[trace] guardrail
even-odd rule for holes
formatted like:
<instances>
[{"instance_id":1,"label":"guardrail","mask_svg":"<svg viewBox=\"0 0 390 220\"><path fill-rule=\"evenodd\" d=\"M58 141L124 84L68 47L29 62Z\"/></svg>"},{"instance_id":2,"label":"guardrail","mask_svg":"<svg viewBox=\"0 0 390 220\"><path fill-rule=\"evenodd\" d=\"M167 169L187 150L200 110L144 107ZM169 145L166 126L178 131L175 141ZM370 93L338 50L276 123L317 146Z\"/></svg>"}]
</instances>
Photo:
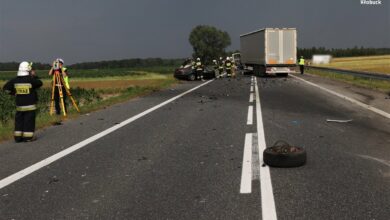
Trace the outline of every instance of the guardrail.
<instances>
[{"instance_id":1,"label":"guardrail","mask_svg":"<svg viewBox=\"0 0 390 220\"><path fill-rule=\"evenodd\" d=\"M313 69L323 70L340 73L341 74L346 74L355 76L360 77L373 79L384 80L390 80L390 74L373 73L357 71L350 70L346 70L330 68L325 67L309 66L304 66L309 70L310 68Z\"/></svg>"}]
</instances>

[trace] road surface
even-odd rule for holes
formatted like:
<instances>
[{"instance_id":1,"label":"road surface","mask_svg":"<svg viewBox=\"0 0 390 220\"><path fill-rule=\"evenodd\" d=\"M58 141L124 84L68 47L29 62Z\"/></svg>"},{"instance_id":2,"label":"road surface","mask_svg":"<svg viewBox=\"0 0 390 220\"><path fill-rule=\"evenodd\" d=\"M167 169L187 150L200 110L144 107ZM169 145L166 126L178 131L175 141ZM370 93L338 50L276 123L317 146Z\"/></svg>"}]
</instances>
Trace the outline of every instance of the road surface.
<instances>
[{"instance_id":1,"label":"road surface","mask_svg":"<svg viewBox=\"0 0 390 220\"><path fill-rule=\"evenodd\" d=\"M384 219L390 218L390 118L351 102L305 82L302 78L315 83L315 78L306 76L283 78L257 78L249 76L230 80L226 79L203 82L184 82L172 88L70 120L60 126L50 127L40 131L36 142L21 144L10 142L0 144L0 219ZM264 147L269 146L279 140L283 140L306 149L308 158L307 165L297 168L271 168L263 165L261 152ZM353 120L347 123L331 123L327 119Z\"/></svg>"}]
</instances>

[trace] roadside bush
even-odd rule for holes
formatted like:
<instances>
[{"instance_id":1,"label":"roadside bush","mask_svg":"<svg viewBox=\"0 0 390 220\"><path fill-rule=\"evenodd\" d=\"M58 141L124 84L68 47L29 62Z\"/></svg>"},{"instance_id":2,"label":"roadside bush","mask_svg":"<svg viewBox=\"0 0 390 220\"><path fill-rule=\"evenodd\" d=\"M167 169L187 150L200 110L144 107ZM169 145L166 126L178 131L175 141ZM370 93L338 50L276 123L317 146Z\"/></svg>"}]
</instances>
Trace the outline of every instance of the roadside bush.
<instances>
[{"instance_id":1,"label":"roadside bush","mask_svg":"<svg viewBox=\"0 0 390 220\"><path fill-rule=\"evenodd\" d=\"M0 91L0 124L5 124L14 118L15 112L15 97L8 94L1 90ZM92 89L89 90L77 87L71 90L72 95L76 101L79 106L88 105L100 101L102 98L96 90ZM38 90L38 95L37 114L47 113L50 111L51 93L51 88L43 88ZM72 105L70 98L67 98L68 106Z\"/></svg>"}]
</instances>

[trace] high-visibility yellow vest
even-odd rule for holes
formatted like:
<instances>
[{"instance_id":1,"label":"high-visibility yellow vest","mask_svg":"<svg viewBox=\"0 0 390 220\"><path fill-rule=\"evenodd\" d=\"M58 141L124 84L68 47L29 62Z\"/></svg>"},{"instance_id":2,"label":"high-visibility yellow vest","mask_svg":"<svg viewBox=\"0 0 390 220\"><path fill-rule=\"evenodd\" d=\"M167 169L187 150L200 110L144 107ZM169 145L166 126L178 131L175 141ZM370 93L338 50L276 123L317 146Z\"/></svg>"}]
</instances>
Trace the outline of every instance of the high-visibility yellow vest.
<instances>
[{"instance_id":1,"label":"high-visibility yellow vest","mask_svg":"<svg viewBox=\"0 0 390 220\"><path fill-rule=\"evenodd\" d=\"M305 60L302 58L300 58L299 63L299 65L305 65Z\"/></svg>"},{"instance_id":2,"label":"high-visibility yellow vest","mask_svg":"<svg viewBox=\"0 0 390 220\"><path fill-rule=\"evenodd\" d=\"M67 89L70 89L69 80L68 76L65 76L63 77L65 85ZM66 67L62 67L61 69L63 74L67 69Z\"/></svg>"}]
</instances>

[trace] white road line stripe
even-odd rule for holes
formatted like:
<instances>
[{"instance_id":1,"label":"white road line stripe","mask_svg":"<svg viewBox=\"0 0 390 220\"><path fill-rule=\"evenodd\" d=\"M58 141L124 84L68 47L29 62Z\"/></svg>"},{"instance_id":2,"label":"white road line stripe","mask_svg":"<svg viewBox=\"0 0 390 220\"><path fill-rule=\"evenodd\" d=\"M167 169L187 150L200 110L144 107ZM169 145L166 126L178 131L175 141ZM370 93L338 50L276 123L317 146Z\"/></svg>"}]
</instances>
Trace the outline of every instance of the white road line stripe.
<instances>
[{"instance_id":1,"label":"white road line stripe","mask_svg":"<svg viewBox=\"0 0 390 220\"><path fill-rule=\"evenodd\" d=\"M253 106L249 106L248 109L247 124L248 125L252 125L253 123Z\"/></svg>"},{"instance_id":2,"label":"white road line stripe","mask_svg":"<svg viewBox=\"0 0 390 220\"><path fill-rule=\"evenodd\" d=\"M250 97L249 101L251 104L254 100L254 94L252 93L250 93Z\"/></svg>"},{"instance_id":3,"label":"white road line stripe","mask_svg":"<svg viewBox=\"0 0 390 220\"><path fill-rule=\"evenodd\" d=\"M241 183L240 188L240 193L242 194L246 194L251 193L252 189L252 140L253 134L251 133L247 133L245 137L245 141L243 158L242 169Z\"/></svg>"},{"instance_id":4,"label":"white road line stripe","mask_svg":"<svg viewBox=\"0 0 390 220\"><path fill-rule=\"evenodd\" d=\"M56 161L72 153L77 150L82 148L91 143L117 130L150 113L160 108L193 91L214 81L213 79L191 89L176 96L153 107L126 120L93 136L70 147L41 161L34 164L24 169L1 180L0 181L0 189L1 189L28 175Z\"/></svg>"},{"instance_id":5,"label":"white road line stripe","mask_svg":"<svg viewBox=\"0 0 390 220\"><path fill-rule=\"evenodd\" d=\"M276 211L272 185L270 171L268 166L262 167L261 165L260 170L260 182L261 194L262 216L262 220L276 220L277 216ZM264 130L260 100L259 91L257 83L257 79L255 80L256 108L257 128L257 132L259 152L259 162L263 164L263 152L266 148L266 144Z\"/></svg>"},{"instance_id":6,"label":"white road line stripe","mask_svg":"<svg viewBox=\"0 0 390 220\"><path fill-rule=\"evenodd\" d=\"M253 86L251 84L250 91L252 93L254 91Z\"/></svg>"},{"instance_id":7,"label":"white road line stripe","mask_svg":"<svg viewBox=\"0 0 390 220\"><path fill-rule=\"evenodd\" d=\"M316 87L325 91L341 98L349 101L366 109L374 112L385 117L390 119L390 113L388 113L384 111L371 106L351 98L338 93L331 90L318 85L291 74L289 75L304 82L312 86Z\"/></svg>"}]
</instances>

